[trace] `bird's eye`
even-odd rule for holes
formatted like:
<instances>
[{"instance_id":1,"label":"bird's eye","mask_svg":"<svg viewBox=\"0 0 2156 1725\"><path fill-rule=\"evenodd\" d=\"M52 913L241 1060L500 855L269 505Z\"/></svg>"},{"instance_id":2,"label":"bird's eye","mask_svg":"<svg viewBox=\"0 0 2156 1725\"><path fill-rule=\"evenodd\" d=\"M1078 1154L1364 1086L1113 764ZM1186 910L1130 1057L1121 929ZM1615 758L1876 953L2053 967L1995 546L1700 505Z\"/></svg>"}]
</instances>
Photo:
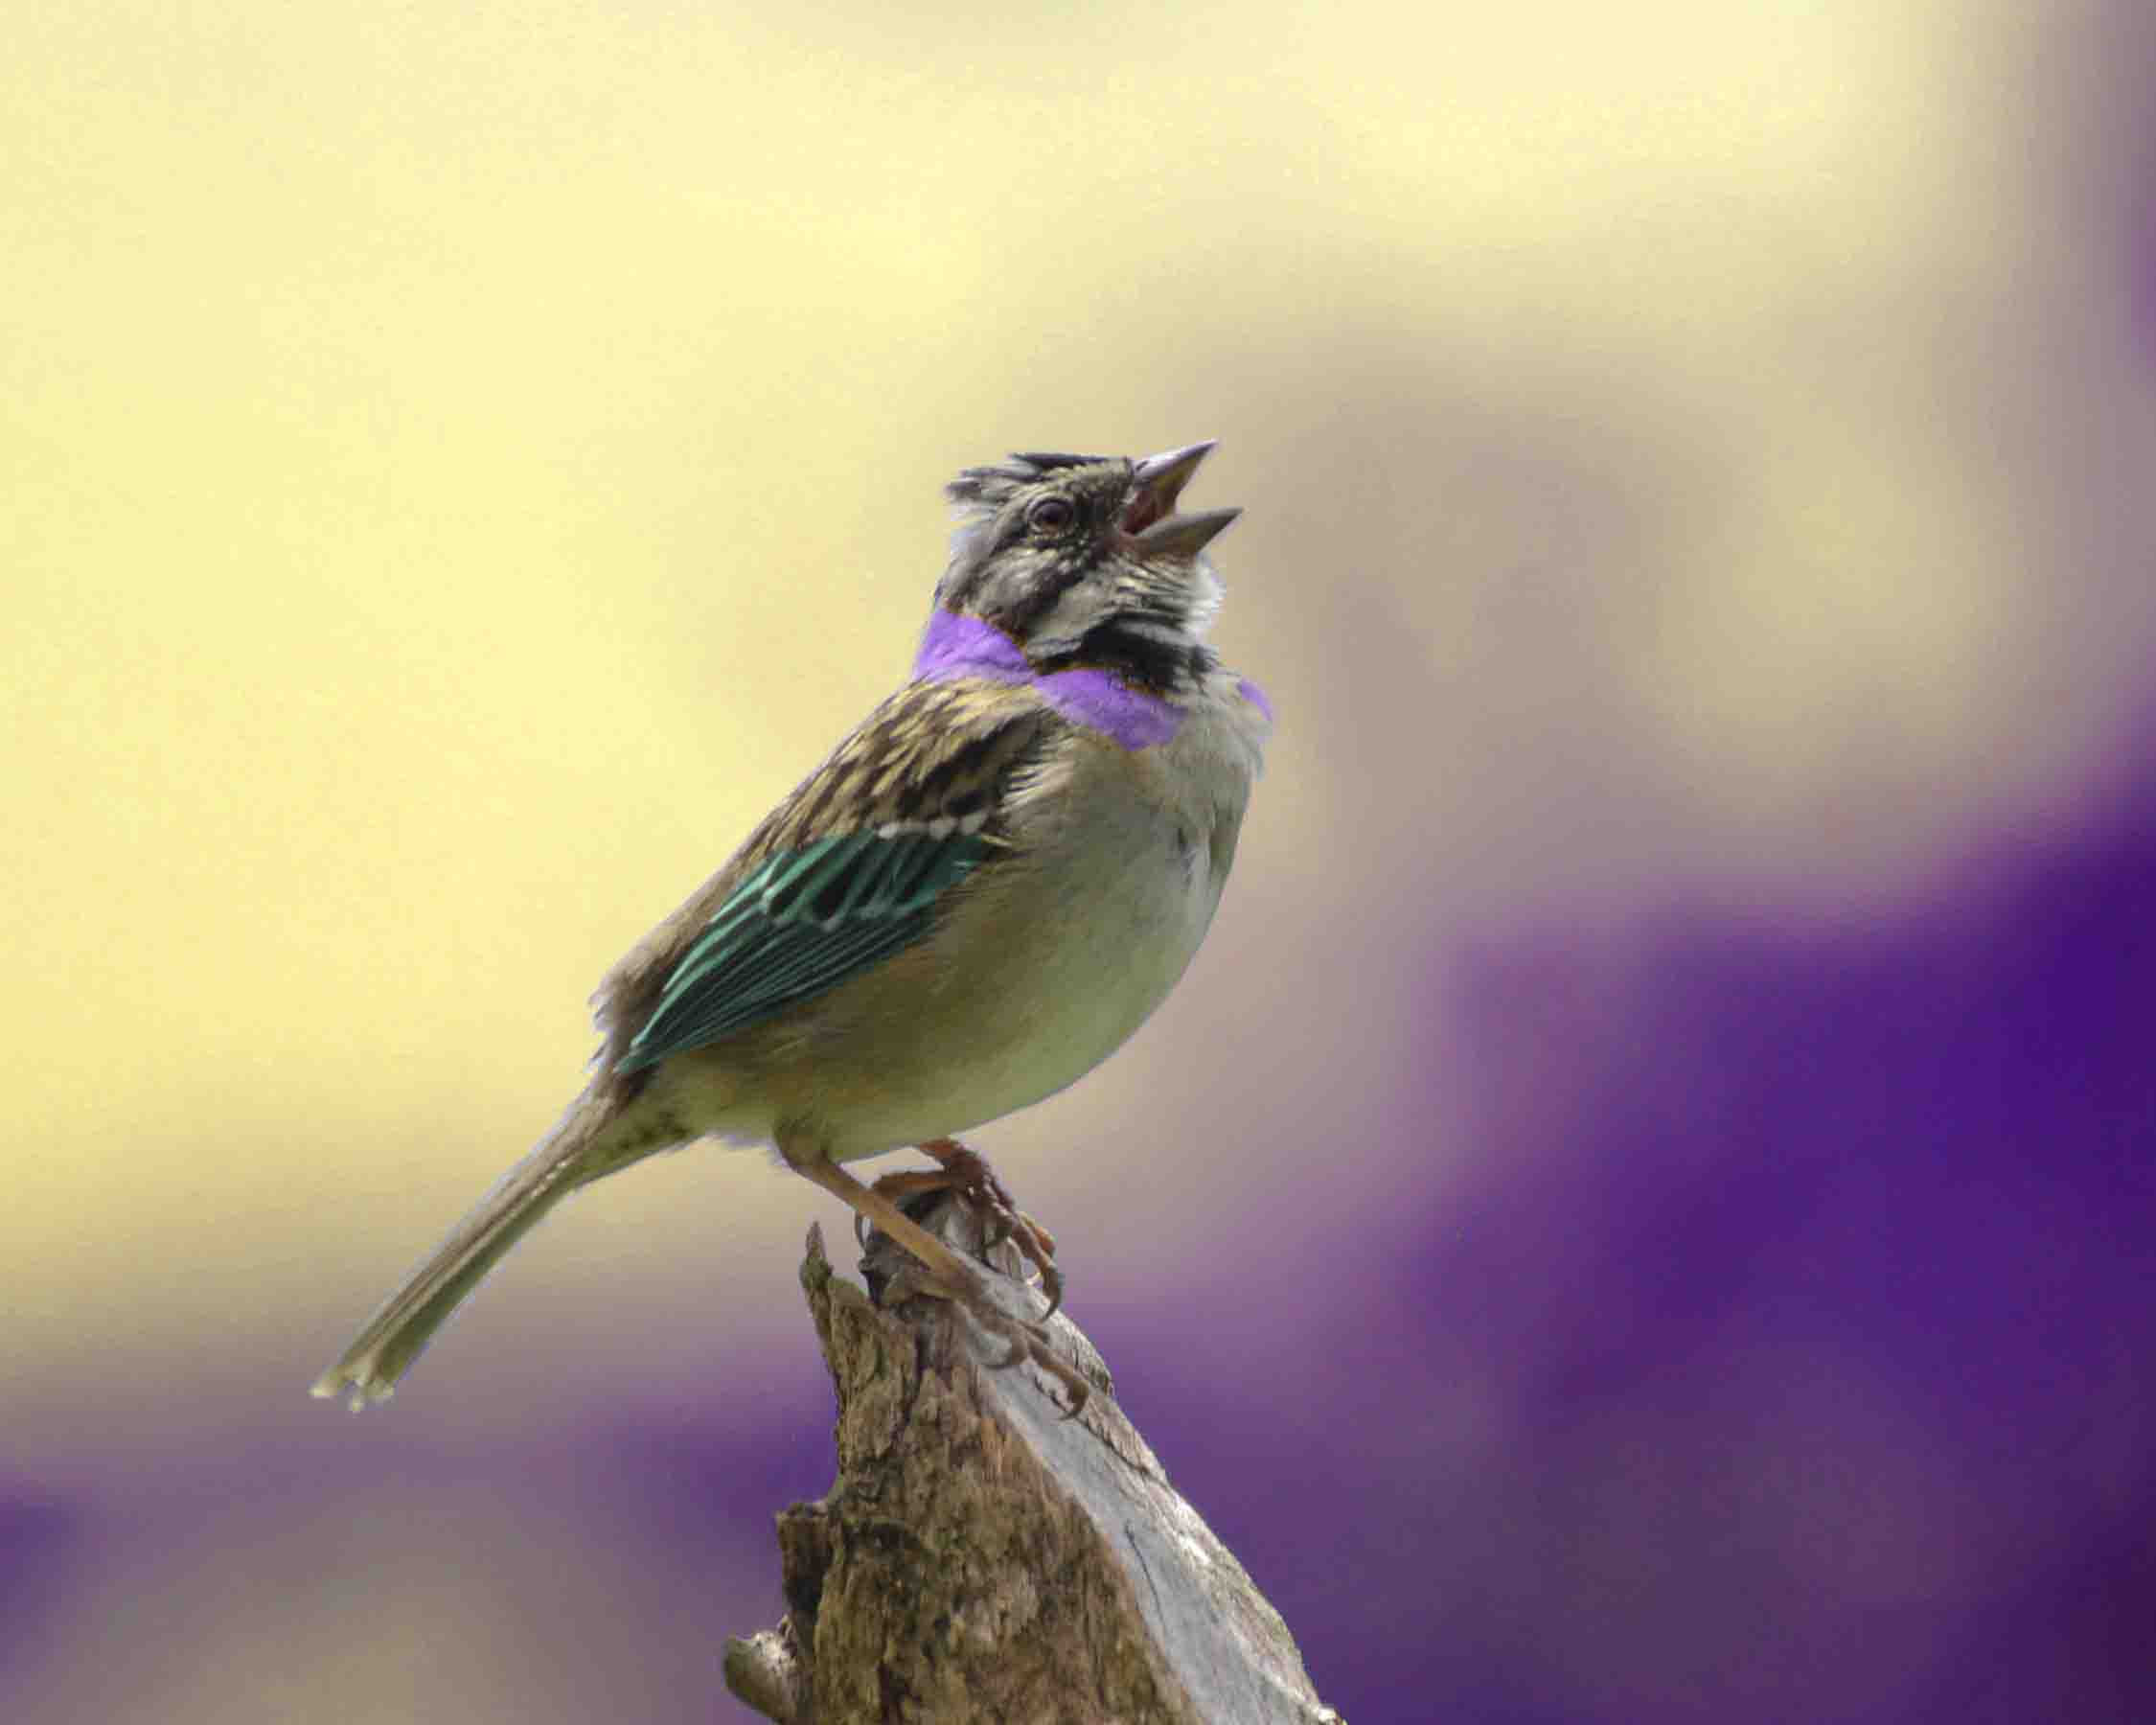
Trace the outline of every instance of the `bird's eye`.
<instances>
[{"instance_id":1,"label":"bird's eye","mask_svg":"<svg viewBox=\"0 0 2156 1725\"><path fill-rule=\"evenodd\" d=\"M1061 496L1049 496L1035 502L1027 512L1027 523L1034 529L1050 533L1063 531L1071 525L1076 516L1075 507L1068 499Z\"/></svg>"}]
</instances>

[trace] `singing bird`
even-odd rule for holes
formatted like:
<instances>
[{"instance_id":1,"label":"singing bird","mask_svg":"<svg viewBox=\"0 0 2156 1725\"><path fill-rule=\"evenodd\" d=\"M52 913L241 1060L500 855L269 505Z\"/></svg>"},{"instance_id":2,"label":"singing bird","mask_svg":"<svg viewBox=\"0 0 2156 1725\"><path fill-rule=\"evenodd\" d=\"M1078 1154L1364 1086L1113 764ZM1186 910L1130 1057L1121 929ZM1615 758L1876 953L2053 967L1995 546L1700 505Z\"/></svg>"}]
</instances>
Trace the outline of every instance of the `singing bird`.
<instances>
[{"instance_id":1,"label":"singing bird","mask_svg":"<svg viewBox=\"0 0 2156 1725\"><path fill-rule=\"evenodd\" d=\"M918 1259L911 1289L945 1298L1065 1383L1074 1412L1086 1386L1045 1348L1043 1328L1003 1315L982 1272L908 1218L896 1200L929 1186L954 1185L1009 1231L1042 1274L1051 1315L1061 1288L1049 1237L1017 1210L986 1164L953 1136L1056 1093L1109 1057L1158 1006L1192 960L1219 904L1273 718L1265 696L1204 643L1222 590L1206 547L1240 511L1178 512L1178 497L1213 445L1207 441L1143 459L1031 452L963 472L946 490L959 519L910 678L756 827L728 862L607 976L593 1000L604 1042L587 1087L550 1134L493 1187L312 1388L358 1407L386 1397L452 1310L513 1245L566 1195L653 1154L705 1138L773 1144L786 1164L845 1202ZM926 1149L941 1166L862 1184L842 1164L907 1145Z\"/></svg>"}]
</instances>

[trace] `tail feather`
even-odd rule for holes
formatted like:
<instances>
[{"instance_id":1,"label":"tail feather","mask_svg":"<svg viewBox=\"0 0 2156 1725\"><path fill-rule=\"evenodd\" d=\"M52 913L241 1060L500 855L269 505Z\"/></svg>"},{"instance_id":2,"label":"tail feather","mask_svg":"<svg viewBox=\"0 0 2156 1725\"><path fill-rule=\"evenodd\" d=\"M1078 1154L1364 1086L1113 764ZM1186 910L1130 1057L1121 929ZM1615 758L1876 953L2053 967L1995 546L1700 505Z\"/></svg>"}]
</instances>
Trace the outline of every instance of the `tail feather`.
<instances>
[{"instance_id":1,"label":"tail feather","mask_svg":"<svg viewBox=\"0 0 2156 1725\"><path fill-rule=\"evenodd\" d=\"M390 1397L398 1382L446 1321L499 1259L570 1192L613 1166L600 1153L599 1136L618 1116L613 1100L588 1091L546 1138L510 1170L462 1220L445 1243L386 1301L338 1361L313 1384L311 1393L320 1398L347 1396L354 1411Z\"/></svg>"}]
</instances>

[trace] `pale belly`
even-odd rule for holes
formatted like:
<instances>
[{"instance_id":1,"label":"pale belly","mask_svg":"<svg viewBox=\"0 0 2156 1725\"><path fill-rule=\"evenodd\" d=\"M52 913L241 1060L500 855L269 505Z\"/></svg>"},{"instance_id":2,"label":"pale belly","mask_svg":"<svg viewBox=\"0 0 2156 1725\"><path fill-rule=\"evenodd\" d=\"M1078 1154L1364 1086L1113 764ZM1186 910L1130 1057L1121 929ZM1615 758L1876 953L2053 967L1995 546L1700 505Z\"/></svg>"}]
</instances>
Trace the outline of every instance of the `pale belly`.
<instances>
[{"instance_id":1,"label":"pale belly","mask_svg":"<svg viewBox=\"0 0 2156 1725\"><path fill-rule=\"evenodd\" d=\"M1082 854L1059 846L1038 856L1036 875L1010 875L984 893L940 935L889 967L888 986L866 989L814 1024L802 1052L821 1046L828 1058L809 1061L799 1074L815 1092L803 1097L834 1157L843 1160L967 1131L1039 1101L1076 1081L1114 1052L1168 996L1204 939L1223 886L1202 843L1181 844L1173 823L1145 810L1089 822Z\"/></svg>"},{"instance_id":2,"label":"pale belly","mask_svg":"<svg viewBox=\"0 0 2156 1725\"><path fill-rule=\"evenodd\" d=\"M947 1096L969 1128L1041 1100L1075 1081L1113 1053L1168 997L1201 945L1218 905L1226 879L1214 872L1204 840L1148 811L1148 817L1092 831L1086 856L1060 869L1051 912L1013 931L1017 916L1002 918L1008 983L982 1002L983 1010L953 1014L968 1023L971 1053L949 1061Z\"/></svg>"}]
</instances>

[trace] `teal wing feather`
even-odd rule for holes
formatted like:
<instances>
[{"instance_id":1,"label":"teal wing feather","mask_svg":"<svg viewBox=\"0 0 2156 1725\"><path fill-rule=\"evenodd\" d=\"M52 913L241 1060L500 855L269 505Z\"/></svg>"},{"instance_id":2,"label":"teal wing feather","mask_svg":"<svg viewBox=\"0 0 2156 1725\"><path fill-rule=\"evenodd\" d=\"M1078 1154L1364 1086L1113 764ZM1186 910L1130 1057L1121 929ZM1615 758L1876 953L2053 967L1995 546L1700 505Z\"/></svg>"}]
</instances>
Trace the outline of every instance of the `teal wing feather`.
<instances>
[{"instance_id":1,"label":"teal wing feather","mask_svg":"<svg viewBox=\"0 0 2156 1725\"><path fill-rule=\"evenodd\" d=\"M1008 850L1001 811L1039 758L1039 744L1060 722L1029 689L965 680L910 684L883 704L760 825L729 863L610 975L597 996L610 1070L627 1076L763 1023L871 969L928 935L954 886Z\"/></svg>"},{"instance_id":2,"label":"teal wing feather","mask_svg":"<svg viewBox=\"0 0 2156 1725\"><path fill-rule=\"evenodd\" d=\"M769 858L744 880L668 977L655 1009L614 1068L629 1073L761 1023L792 1004L831 990L920 939L929 930L933 901L989 855L991 842L977 832L932 838L923 831L882 837L872 830L826 837Z\"/></svg>"}]
</instances>

